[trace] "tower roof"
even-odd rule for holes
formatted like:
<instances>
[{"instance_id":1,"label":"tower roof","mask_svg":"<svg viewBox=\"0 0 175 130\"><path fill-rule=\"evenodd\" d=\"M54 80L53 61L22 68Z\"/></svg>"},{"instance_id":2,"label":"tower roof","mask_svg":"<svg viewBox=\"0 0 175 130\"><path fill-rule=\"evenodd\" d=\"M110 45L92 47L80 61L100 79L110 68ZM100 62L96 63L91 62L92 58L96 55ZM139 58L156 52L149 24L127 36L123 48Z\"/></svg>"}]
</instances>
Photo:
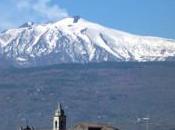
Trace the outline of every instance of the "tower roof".
<instances>
[{"instance_id":1,"label":"tower roof","mask_svg":"<svg viewBox=\"0 0 175 130\"><path fill-rule=\"evenodd\" d=\"M57 108L55 112L55 116L57 116L64 115L64 111L61 104L59 103Z\"/></svg>"}]
</instances>

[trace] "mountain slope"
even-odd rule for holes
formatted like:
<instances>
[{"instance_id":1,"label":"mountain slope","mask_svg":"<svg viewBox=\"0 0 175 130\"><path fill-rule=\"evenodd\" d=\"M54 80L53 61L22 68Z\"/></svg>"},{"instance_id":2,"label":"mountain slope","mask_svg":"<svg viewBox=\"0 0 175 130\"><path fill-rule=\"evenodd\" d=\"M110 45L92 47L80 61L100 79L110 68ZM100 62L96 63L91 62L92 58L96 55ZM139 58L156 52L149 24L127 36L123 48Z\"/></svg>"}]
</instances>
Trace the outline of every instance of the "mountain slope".
<instances>
[{"instance_id":1,"label":"mountain slope","mask_svg":"<svg viewBox=\"0 0 175 130\"><path fill-rule=\"evenodd\" d=\"M90 22L78 17L69 17L55 23L41 24L35 24L31 22L26 23L19 27L19 28L7 30L7 31L0 33L0 57L5 57L7 61L8 61L14 65L27 67L28 66L34 66L54 64L65 63L84 63L95 62L118 61L136 61L140 62L147 61L165 61L170 59L172 60L175 55L175 41L167 39L152 37L147 37L134 35L104 27L100 25Z\"/></svg>"}]
</instances>

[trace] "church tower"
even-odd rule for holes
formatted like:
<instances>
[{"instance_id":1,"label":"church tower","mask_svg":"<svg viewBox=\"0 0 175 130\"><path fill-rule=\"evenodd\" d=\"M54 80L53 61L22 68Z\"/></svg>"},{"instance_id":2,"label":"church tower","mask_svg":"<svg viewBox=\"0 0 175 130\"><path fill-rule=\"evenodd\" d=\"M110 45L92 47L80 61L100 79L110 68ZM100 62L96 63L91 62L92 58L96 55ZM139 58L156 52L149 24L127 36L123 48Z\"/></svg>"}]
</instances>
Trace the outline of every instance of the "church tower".
<instances>
[{"instance_id":1,"label":"church tower","mask_svg":"<svg viewBox=\"0 0 175 130\"><path fill-rule=\"evenodd\" d=\"M63 109L61 104L59 104L57 110L56 108L55 114L53 118L53 130L66 130L66 117Z\"/></svg>"}]
</instances>

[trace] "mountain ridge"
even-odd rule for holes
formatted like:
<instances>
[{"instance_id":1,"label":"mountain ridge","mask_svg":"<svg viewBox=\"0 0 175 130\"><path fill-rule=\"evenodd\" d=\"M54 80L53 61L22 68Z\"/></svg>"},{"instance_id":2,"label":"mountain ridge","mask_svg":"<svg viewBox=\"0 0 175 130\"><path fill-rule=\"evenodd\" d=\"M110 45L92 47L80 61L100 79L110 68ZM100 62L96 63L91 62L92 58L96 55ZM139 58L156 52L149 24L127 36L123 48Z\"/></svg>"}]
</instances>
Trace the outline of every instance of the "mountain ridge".
<instances>
[{"instance_id":1,"label":"mountain ridge","mask_svg":"<svg viewBox=\"0 0 175 130\"><path fill-rule=\"evenodd\" d=\"M95 23L90 22L77 16L75 17L68 17L63 19L59 21L46 24L36 24L32 22L28 22L24 24L18 28L10 29L4 32L0 33L0 57L5 57L6 60L15 66L31 67L32 66L48 65L66 63L87 63L114 62L126 62L130 61L139 62L162 61L168 61L166 60L174 61L175 51L175 40L156 37L146 36L141 36L128 33L110 28L105 27Z\"/></svg>"}]
</instances>

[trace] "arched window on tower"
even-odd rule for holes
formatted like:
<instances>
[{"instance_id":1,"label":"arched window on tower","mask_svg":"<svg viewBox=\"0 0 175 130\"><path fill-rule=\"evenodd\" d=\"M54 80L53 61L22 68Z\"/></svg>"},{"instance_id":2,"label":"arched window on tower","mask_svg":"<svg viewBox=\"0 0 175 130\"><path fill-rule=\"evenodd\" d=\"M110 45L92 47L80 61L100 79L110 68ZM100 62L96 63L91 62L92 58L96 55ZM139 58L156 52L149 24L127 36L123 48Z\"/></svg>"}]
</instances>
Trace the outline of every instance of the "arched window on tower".
<instances>
[{"instance_id":1,"label":"arched window on tower","mask_svg":"<svg viewBox=\"0 0 175 130\"><path fill-rule=\"evenodd\" d=\"M56 121L55 121L55 128L56 130L58 126L58 122Z\"/></svg>"}]
</instances>

